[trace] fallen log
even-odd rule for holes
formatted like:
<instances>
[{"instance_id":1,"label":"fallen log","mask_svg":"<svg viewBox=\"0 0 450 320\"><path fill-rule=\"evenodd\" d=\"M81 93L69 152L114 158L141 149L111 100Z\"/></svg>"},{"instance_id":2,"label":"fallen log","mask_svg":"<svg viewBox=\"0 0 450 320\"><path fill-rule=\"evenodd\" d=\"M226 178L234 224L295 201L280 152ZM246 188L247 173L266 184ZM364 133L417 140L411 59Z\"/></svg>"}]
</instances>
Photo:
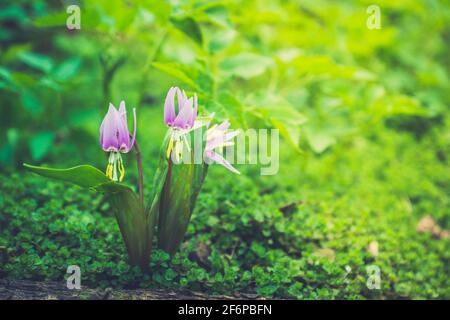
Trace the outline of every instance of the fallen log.
<instances>
[{"instance_id":1,"label":"fallen log","mask_svg":"<svg viewBox=\"0 0 450 320\"><path fill-rule=\"evenodd\" d=\"M0 300L203 300L212 299L216 300L245 299L262 299L255 294L235 293L229 296L227 295L210 295L185 289L180 290L160 289L138 289L134 290L124 289L111 289L113 288L99 289L88 288L82 286L80 290L74 289L68 289L65 283L53 282L39 282L24 280L0 279Z\"/></svg>"}]
</instances>

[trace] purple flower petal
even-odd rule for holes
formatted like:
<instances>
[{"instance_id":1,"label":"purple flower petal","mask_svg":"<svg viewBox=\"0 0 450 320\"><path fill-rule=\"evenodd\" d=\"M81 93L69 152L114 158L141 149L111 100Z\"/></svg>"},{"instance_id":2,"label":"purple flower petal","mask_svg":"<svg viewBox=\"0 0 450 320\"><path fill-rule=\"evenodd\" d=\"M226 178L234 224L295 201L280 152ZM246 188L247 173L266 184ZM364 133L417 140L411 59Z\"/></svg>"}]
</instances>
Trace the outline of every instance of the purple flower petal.
<instances>
[{"instance_id":1,"label":"purple flower petal","mask_svg":"<svg viewBox=\"0 0 450 320\"><path fill-rule=\"evenodd\" d=\"M175 108L174 103L175 93L180 91L179 90L179 89L175 87L171 87L167 94L165 101L164 108L164 121L166 125L171 126L173 125L173 121L175 120Z\"/></svg>"},{"instance_id":2,"label":"purple flower petal","mask_svg":"<svg viewBox=\"0 0 450 320\"><path fill-rule=\"evenodd\" d=\"M100 133L100 142L102 147L104 151L118 151L119 147L118 134L117 134L119 122L118 120L119 118L118 112L112 104L110 104L108 111L100 127L101 132Z\"/></svg>"},{"instance_id":3,"label":"purple flower petal","mask_svg":"<svg viewBox=\"0 0 450 320\"><path fill-rule=\"evenodd\" d=\"M193 101L194 106L192 115L189 121L189 127L193 127L194 124L197 117L198 107L198 103L197 94L194 94L194 103Z\"/></svg>"},{"instance_id":4,"label":"purple flower petal","mask_svg":"<svg viewBox=\"0 0 450 320\"><path fill-rule=\"evenodd\" d=\"M186 100L182 108L176 117L174 123L173 122L174 127L185 129L189 127L189 122L192 116L193 112L192 105L193 101L191 97L190 99Z\"/></svg>"},{"instance_id":5,"label":"purple flower petal","mask_svg":"<svg viewBox=\"0 0 450 320\"><path fill-rule=\"evenodd\" d=\"M134 143L136 134L136 114L135 109L133 109L134 119L134 132L131 138L128 129L125 103L123 100L120 104L119 111L110 103L108 111L100 127L100 143L104 151L112 152L110 151L126 153L130 151Z\"/></svg>"},{"instance_id":6,"label":"purple flower petal","mask_svg":"<svg viewBox=\"0 0 450 320\"><path fill-rule=\"evenodd\" d=\"M223 121L220 125L218 125L216 129L219 130L228 130L228 129L230 125L229 121L227 120Z\"/></svg>"},{"instance_id":7,"label":"purple flower petal","mask_svg":"<svg viewBox=\"0 0 450 320\"><path fill-rule=\"evenodd\" d=\"M178 109L178 113L180 112L184 105L185 100L187 99L183 89L183 93L179 88L176 88L177 90Z\"/></svg>"},{"instance_id":8,"label":"purple flower petal","mask_svg":"<svg viewBox=\"0 0 450 320\"><path fill-rule=\"evenodd\" d=\"M207 141L206 145L205 150L212 150L215 148L232 139L239 134L239 131L236 130L236 131L229 132L223 135L219 135L218 137L214 138L211 140ZM217 128L214 129L217 130Z\"/></svg>"},{"instance_id":9,"label":"purple flower petal","mask_svg":"<svg viewBox=\"0 0 450 320\"><path fill-rule=\"evenodd\" d=\"M231 164L220 155L212 151L206 151L205 154L208 158L222 165L228 169L229 170L235 173L240 174L240 172L234 168Z\"/></svg>"},{"instance_id":10,"label":"purple flower petal","mask_svg":"<svg viewBox=\"0 0 450 320\"><path fill-rule=\"evenodd\" d=\"M185 91L181 90L177 87L171 87L166 97L164 107L164 121L166 125L174 128L181 129L187 129L192 128L197 117L197 104L198 106L197 97L196 93L193 98L188 99ZM177 110L175 110L175 94L178 106Z\"/></svg>"},{"instance_id":11,"label":"purple flower petal","mask_svg":"<svg viewBox=\"0 0 450 320\"><path fill-rule=\"evenodd\" d=\"M119 145L119 151L123 152L125 153L129 151L130 141L130 137L127 124L127 120L125 104L122 100L119 110L116 114L117 114L117 120L116 120L118 124L117 129L117 133Z\"/></svg>"}]
</instances>

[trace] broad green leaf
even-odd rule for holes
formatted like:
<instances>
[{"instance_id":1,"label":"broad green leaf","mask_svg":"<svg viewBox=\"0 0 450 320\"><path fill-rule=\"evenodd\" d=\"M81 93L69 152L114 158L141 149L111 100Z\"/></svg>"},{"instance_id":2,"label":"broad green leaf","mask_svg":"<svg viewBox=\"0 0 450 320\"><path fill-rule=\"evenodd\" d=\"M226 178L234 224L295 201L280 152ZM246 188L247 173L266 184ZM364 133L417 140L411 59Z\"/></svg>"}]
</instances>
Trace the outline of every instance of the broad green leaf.
<instances>
[{"instance_id":1,"label":"broad green leaf","mask_svg":"<svg viewBox=\"0 0 450 320\"><path fill-rule=\"evenodd\" d=\"M413 115L426 117L429 115L426 109L421 105L420 101L415 98L404 95L386 95L384 91L379 94L379 96L368 108L369 112L372 114L375 120L379 120L386 117L396 115Z\"/></svg>"},{"instance_id":2,"label":"broad green leaf","mask_svg":"<svg viewBox=\"0 0 450 320\"><path fill-rule=\"evenodd\" d=\"M245 116L245 111L244 107L239 100L235 97L228 91L221 91L218 96L218 104L224 113L226 118L228 118L231 122L231 123L239 126L242 128L248 128L247 122Z\"/></svg>"},{"instance_id":3,"label":"broad green leaf","mask_svg":"<svg viewBox=\"0 0 450 320\"><path fill-rule=\"evenodd\" d=\"M0 21L11 20L18 22L20 24L26 22L28 19L27 14L24 9L21 6L17 5L12 5L12 3L10 4L6 4L6 7L2 7L2 9L0 12Z\"/></svg>"},{"instance_id":4,"label":"broad green leaf","mask_svg":"<svg viewBox=\"0 0 450 320\"><path fill-rule=\"evenodd\" d=\"M265 72L273 63L272 59L267 57L252 53L243 53L224 59L219 65L221 69L224 73L229 75L241 77L245 79L249 79L253 77L258 76Z\"/></svg>"},{"instance_id":5,"label":"broad green leaf","mask_svg":"<svg viewBox=\"0 0 450 320\"><path fill-rule=\"evenodd\" d=\"M66 169L60 169L41 167L25 164L24 165L25 168L35 173L43 176L60 180L72 183L85 188L95 189L99 191L117 192L126 189L132 190L129 187L123 184L113 182L107 178L103 172L92 166L88 165L82 165Z\"/></svg>"},{"instance_id":6,"label":"broad green leaf","mask_svg":"<svg viewBox=\"0 0 450 320\"><path fill-rule=\"evenodd\" d=\"M111 205L119 225L120 230L124 239L129 256L131 264L140 266L143 270L147 270L152 241L151 241L153 234L148 235L147 223L143 208L141 206L138 197L128 186L114 182L108 179L103 172L89 165L82 165L67 169L56 169L40 167L24 164L25 168L35 173L43 176L73 183L79 186L105 193Z\"/></svg>"},{"instance_id":7,"label":"broad green leaf","mask_svg":"<svg viewBox=\"0 0 450 320\"><path fill-rule=\"evenodd\" d=\"M158 221L160 210L160 203L161 193L166 180L166 178L168 171L168 162L166 156L166 152L171 135L168 132L165 137L161 146L160 153L160 161L154 176L150 197L147 205L145 209L145 214L147 221L147 225L148 241L151 242L154 240L152 238L155 230L157 219Z\"/></svg>"},{"instance_id":8,"label":"broad green leaf","mask_svg":"<svg viewBox=\"0 0 450 320\"><path fill-rule=\"evenodd\" d=\"M33 78L33 77L26 73L22 72L13 72L12 75L12 81L17 85L24 88L29 88L34 87L37 83L36 79Z\"/></svg>"},{"instance_id":9,"label":"broad green leaf","mask_svg":"<svg viewBox=\"0 0 450 320\"><path fill-rule=\"evenodd\" d=\"M198 89L198 87L194 81L182 70L181 66L179 66L175 64L154 62L152 65L155 68L187 84L194 89Z\"/></svg>"},{"instance_id":10,"label":"broad green leaf","mask_svg":"<svg viewBox=\"0 0 450 320\"><path fill-rule=\"evenodd\" d=\"M254 109L255 114L263 119L268 119L274 127L280 131L281 136L287 140L298 152L302 152L299 147L300 131L301 126L307 121L306 117L292 106L289 101L279 96L273 95L265 95L264 99L258 98L257 103L265 103Z\"/></svg>"},{"instance_id":11,"label":"broad green leaf","mask_svg":"<svg viewBox=\"0 0 450 320\"><path fill-rule=\"evenodd\" d=\"M19 131L15 128L10 128L7 131L6 137L7 135L6 143L1 146L0 149L0 164L5 165L13 165L14 155L14 151L16 147L19 140Z\"/></svg>"},{"instance_id":12,"label":"broad green leaf","mask_svg":"<svg viewBox=\"0 0 450 320\"><path fill-rule=\"evenodd\" d=\"M215 5L204 10L204 14L206 17L208 22L210 22L218 26L223 27L230 27L231 23L230 22L228 11L226 7L221 5L217 6Z\"/></svg>"},{"instance_id":13,"label":"broad green leaf","mask_svg":"<svg viewBox=\"0 0 450 320\"><path fill-rule=\"evenodd\" d=\"M0 66L0 77L4 79L4 80L11 81L12 81L11 72L7 69L3 67Z\"/></svg>"},{"instance_id":14,"label":"broad green leaf","mask_svg":"<svg viewBox=\"0 0 450 320\"><path fill-rule=\"evenodd\" d=\"M147 271L150 254L152 247L152 243L153 231L148 235L147 223L143 208L141 206L137 195L130 189L127 188L114 193L107 193L107 198L110 203L115 215L128 252L131 264L134 265L140 266L142 270ZM110 187L113 183L109 183Z\"/></svg>"},{"instance_id":15,"label":"broad green leaf","mask_svg":"<svg viewBox=\"0 0 450 320\"><path fill-rule=\"evenodd\" d=\"M5 82L0 80L0 89L9 89L10 91L11 87Z\"/></svg>"},{"instance_id":16,"label":"broad green leaf","mask_svg":"<svg viewBox=\"0 0 450 320\"><path fill-rule=\"evenodd\" d=\"M30 52L24 52L19 55L19 59L23 62L31 67L42 71L46 73L50 72L53 66L53 62L52 59L44 55L39 54Z\"/></svg>"},{"instance_id":17,"label":"broad green leaf","mask_svg":"<svg viewBox=\"0 0 450 320\"><path fill-rule=\"evenodd\" d=\"M37 18L33 20L33 24L38 27L50 27L59 26L64 27L66 26L66 22L69 15L65 11L61 11L53 13Z\"/></svg>"},{"instance_id":18,"label":"broad green leaf","mask_svg":"<svg viewBox=\"0 0 450 320\"><path fill-rule=\"evenodd\" d=\"M166 155L169 142L171 135L169 131L168 131L164 138L163 142L160 149L160 156L159 163L157 168L153 179L150 197L146 209L146 214L149 215L151 211L155 209L156 201L158 203L161 190L165 181L168 169L168 163Z\"/></svg>"},{"instance_id":19,"label":"broad green leaf","mask_svg":"<svg viewBox=\"0 0 450 320\"><path fill-rule=\"evenodd\" d=\"M219 30L212 32L212 33L209 37L209 49L211 53L215 53L219 51L224 49L230 45L236 37L237 36L237 32L233 29L226 29L224 30Z\"/></svg>"},{"instance_id":20,"label":"broad green leaf","mask_svg":"<svg viewBox=\"0 0 450 320\"><path fill-rule=\"evenodd\" d=\"M51 149L52 148L55 136L53 132L49 131L45 131L33 136L29 143L29 145L31 153L33 160L38 161L42 159Z\"/></svg>"},{"instance_id":21,"label":"broad green leaf","mask_svg":"<svg viewBox=\"0 0 450 320\"><path fill-rule=\"evenodd\" d=\"M314 152L319 154L323 152L331 146L336 143L336 141L335 137L325 132L324 132L307 131L306 137L309 144L311 148Z\"/></svg>"},{"instance_id":22,"label":"broad green leaf","mask_svg":"<svg viewBox=\"0 0 450 320\"><path fill-rule=\"evenodd\" d=\"M187 164L183 163L177 164L173 163L171 159L167 159L166 152L163 147L161 156L167 163L167 172L160 198L158 222L158 246L172 255L176 253L183 239L188 226L195 203L207 172L207 167L206 163L198 164L191 163ZM194 158L194 147L191 143L191 152L186 152ZM194 141L194 132L192 132L190 141ZM204 149L204 141L202 141L202 153Z\"/></svg>"},{"instance_id":23,"label":"broad green leaf","mask_svg":"<svg viewBox=\"0 0 450 320\"><path fill-rule=\"evenodd\" d=\"M32 115L38 115L43 111L43 107L40 101L33 92L26 90L24 90L21 94L20 96L21 102L24 108L29 111Z\"/></svg>"},{"instance_id":24,"label":"broad green leaf","mask_svg":"<svg viewBox=\"0 0 450 320\"><path fill-rule=\"evenodd\" d=\"M296 151L301 153L299 146L300 131L300 127L298 126L291 126L275 118L271 118L271 122L274 127L279 130L280 134L286 141L290 143L290 144Z\"/></svg>"},{"instance_id":25,"label":"broad green leaf","mask_svg":"<svg viewBox=\"0 0 450 320\"><path fill-rule=\"evenodd\" d=\"M64 81L68 80L77 74L81 64L81 60L79 58L75 57L76 58L72 58L65 61L56 68L53 74L54 78L60 81Z\"/></svg>"},{"instance_id":26,"label":"broad green leaf","mask_svg":"<svg viewBox=\"0 0 450 320\"><path fill-rule=\"evenodd\" d=\"M201 30L198 24L194 19L190 17L176 18L175 17L170 19L171 23L177 28L200 45L201 45L203 41L203 37L201 31Z\"/></svg>"}]
</instances>

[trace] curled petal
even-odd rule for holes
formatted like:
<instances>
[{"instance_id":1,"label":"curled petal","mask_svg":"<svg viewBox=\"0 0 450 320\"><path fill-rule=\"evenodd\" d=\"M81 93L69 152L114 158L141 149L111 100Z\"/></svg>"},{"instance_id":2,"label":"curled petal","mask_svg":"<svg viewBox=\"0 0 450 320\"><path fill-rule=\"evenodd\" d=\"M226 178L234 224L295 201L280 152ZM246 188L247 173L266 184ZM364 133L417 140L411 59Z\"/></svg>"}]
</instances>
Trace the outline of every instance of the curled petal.
<instances>
[{"instance_id":1,"label":"curled petal","mask_svg":"<svg viewBox=\"0 0 450 320\"><path fill-rule=\"evenodd\" d=\"M119 117L118 122L119 124L118 129L119 149L120 151L125 153L129 152L131 148L130 135L128 130L127 117L125 103L124 101L121 101L119 108L118 115Z\"/></svg>"},{"instance_id":2,"label":"curled petal","mask_svg":"<svg viewBox=\"0 0 450 320\"><path fill-rule=\"evenodd\" d=\"M108 111L100 127L100 143L104 151L112 152L110 151L126 153L130 151L134 143L136 134L136 114L135 109L133 109L134 119L134 132L131 138L128 129L126 111L125 102L122 101L118 110L110 103Z\"/></svg>"},{"instance_id":3,"label":"curled petal","mask_svg":"<svg viewBox=\"0 0 450 320\"><path fill-rule=\"evenodd\" d=\"M192 98L187 100L186 100L182 108L175 119L174 123L173 123L175 127L182 128L184 129L189 127L189 122L192 117L193 112L192 105L193 101Z\"/></svg>"},{"instance_id":4,"label":"curled petal","mask_svg":"<svg viewBox=\"0 0 450 320\"><path fill-rule=\"evenodd\" d=\"M220 155L216 153L213 151L206 151L205 154L208 158L222 165L228 169L229 170L237 174L240 174L240 172L236 169L226 160Z\"/></svg>"},{"instance_id":5,"label":"curled petal","mask_svg":"<svg viewBox=\"0 0 450 320\"><path fill-rule=\"evenodd\" d=\"M167 94L165 101L164 108L164 120L165 124L170 126L172 125L174 120L175 120L175 105L174 107L175 93L177 92L178 88L174 87L171 87Z\"/></svg>"},{"instance_id":6,"label":"curled petal","mask_svg":"<svg viewBox=\"0 0 450 320\"><path fill-rule=\"evenodd\" d=\"M119 112L116 113L118 126L117 127L117 134L119 145L119 151L124 152L126 152L125 153L129 151L130 141L130 137L127 124L127 119L124 104L121 104L122 109L123 113L119 111Z\"/></svg>"},{"instance_id":7,"label":"curled petal","mask_svg":"<svg viewBox=\"0 0 450 320\"><path fill-rule=\"evenodd\" d=\"M228 130L228 129L230 125L229 121L227 120L224 121L219 125L217 127L218 130Z\"/></svg>"},{"instance_id":8,"label":"curled petal","mask_svg":"<svg viewBox=\"0 0 450 320\"><path fill-rule=\"evenodd\" d=\"M126 126L127 124L126 119L127 121L126 110L125 101L122 100L120 103L119 110L119 115L121 116L122 122L123 120Z\"/></svg>"},{"instance_id":9,"label":"curled petal","mask_svg":"<svg viewBox=\"0 0 450 320\"><path fill-rule=\"evenodd\" d=\"M136 110L137 109L133 108L133 115L134 129L131 142L129 149L130 150L131 150L134 144L136 136L137 128L137 123Z\"/></svg>"},{"instance_id":10,"label":"curled petal","mask_svg":"<svg viewBox=\"0 0 450 320\"><path fill-rule=\"evenodd\" d=\"M239 134L239 131L235 130L236 131L232 131L225 134L219 134L209 140L207 140L207 142L205 150L212 150L218 147L221 147L229 144L229 141Z\"/></svg>"},{"instance_id":11,"label":"curled petal","mask_svg":"<svg viewBox=\"0 0 450 320\"><path fill-rule=\"evenodd\" d=\"M194 94L193 105L194 105L193 110L192 116L191 117L189 121L189 127L193 127L196 119L197 118L198 106L198 101L197 94Z\"/></svg>"},{"instance_id":12,"label":"curled petal","mask_svg":"<svg viewBox=\"0 0 450 320\"><path fill-rule=\"evenodd\" d=\"M178 113L180 112L184 105L185 101L185 96L186 96L180 89L176 87L177 94L178 106Z\"/></svg>"},{"instance_id":13,"label":"curled petal","mask_svg":"<svg viewBox=\"0 0 450 320\"><path fill-rule=\"evenodd\" d=\"M164 108L164 121L166 125L178 129L191 129L195 125L195 121L197 117L198 104L197 97L196 93L193 98L188 98L185 91L181 90L177 87L171 87L166 97ZM176 95L178 106L177 110L175 110L175 95Z\"/></svg>"},{"instance_id":14,"label":"curled petal","mask_svg":"<svg viewBox=\"0 0 450 320\"><path fill-rule=\"evenodd\" d=\"M119 147L118 134L117 134L119 123L119 116L117 111L114 106L110 103L108 111L100 127L100 143L104 151L118 151Z\"/></svg>"}]
</instances>

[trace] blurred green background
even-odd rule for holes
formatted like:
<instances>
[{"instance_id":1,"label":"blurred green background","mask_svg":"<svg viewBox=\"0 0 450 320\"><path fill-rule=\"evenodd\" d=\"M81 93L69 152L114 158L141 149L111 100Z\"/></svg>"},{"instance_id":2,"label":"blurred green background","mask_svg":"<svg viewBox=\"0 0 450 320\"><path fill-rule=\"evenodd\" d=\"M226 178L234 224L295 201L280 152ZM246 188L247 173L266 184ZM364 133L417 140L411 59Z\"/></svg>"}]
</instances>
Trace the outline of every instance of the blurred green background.
<instances>
[{"instance_id":1,"label":"blurred green background","mask_svg":"<svg viewBox=\"0 0 450 320\"><path fill-rule=\"evenodd\" d=\"M0 276L38 280L62 280L68 264L81 265L84 284L91 286L188 288L213 293L249 292L268 297L313 298L450 298L449 266L450 192L450 142L449 79L450 5L446 0L356 1L186 1L103 0L95 1L1 1L0 12ZM80 189L35 177L21 169L22 162L65 167L89 162L103 170L106 158L99 146L99 125L110 101L117 106L122 99L138 110L138 139L142 149L147 182L152 178L165 128L162 120L164 95L173 84L198 94L200 113L216 112L218 120L229 118L233 128L275 128L281 131L280 170L276 176L260 176L258 165L237 165L242 174L238 177L219 166L211 167L183 246L172 262L164 252L154 251L150 276L129 268L117 226L101 196L82 193ZM67 7L73 3L81 7L81 30L66 29ZM381 30L368 30L366 8L373 3L381 8ZM368 289L366 266L375 265L381 269L381 290ZM127 183L136 184L134 157L126 156Z\"/></svg>"}]
</instances>

